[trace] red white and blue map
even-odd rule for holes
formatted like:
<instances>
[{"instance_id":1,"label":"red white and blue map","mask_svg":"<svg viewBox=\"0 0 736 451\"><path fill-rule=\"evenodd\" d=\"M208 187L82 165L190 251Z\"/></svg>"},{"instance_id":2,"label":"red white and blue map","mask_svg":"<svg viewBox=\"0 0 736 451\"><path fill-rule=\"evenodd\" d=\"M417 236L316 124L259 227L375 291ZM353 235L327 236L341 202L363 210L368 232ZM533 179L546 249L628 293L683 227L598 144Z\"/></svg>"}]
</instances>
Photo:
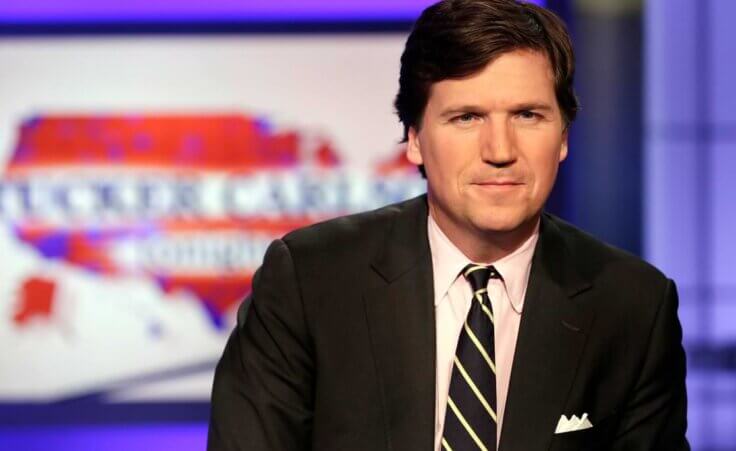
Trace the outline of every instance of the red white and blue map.
<instances>
[{"instance_id":1,"label":"red white and blue map","mask_svg":"<svg viewBox=\"0 0 736 451\"><path fill-rule=\"evenodd\" d=\"M236 114L131 114L123 115L49 115L28 119L20 125L16 143L0 178L0 220L8 231L0 241L5 267L0 295L13 301L1 306L0 342L11 344L0 358L6 376L0 375L0 399L52 401L104 392L111 400L177 398L208 376L234 322L235 311L249 291L251 279L269 243L292 229L343 214L370 209L416 195L424 191L424 183L397 144L395 158L371 168L350 168L341 162L338 151L328 138L305 130L274 128L266 119Z\"/></svg>"}]
</instances>

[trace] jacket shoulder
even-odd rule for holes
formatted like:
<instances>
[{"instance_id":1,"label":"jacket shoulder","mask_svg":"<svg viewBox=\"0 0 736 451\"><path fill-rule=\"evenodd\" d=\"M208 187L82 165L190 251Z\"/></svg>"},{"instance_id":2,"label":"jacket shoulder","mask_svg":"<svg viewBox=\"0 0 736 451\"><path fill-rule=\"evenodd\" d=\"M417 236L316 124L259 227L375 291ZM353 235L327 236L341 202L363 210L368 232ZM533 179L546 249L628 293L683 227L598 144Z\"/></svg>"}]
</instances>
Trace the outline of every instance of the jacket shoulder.
<instances>
[{"instance_id":1,"label":"jacket shoulder","mask_svg":"<svg viewBox=\"0 0 736 451\"><path fill-rule=\"evenodd\" d=\"M567 248L580 273L585 275L590 279L594 280L602 277L619 279L623 278L629 282L653 283L658 285L667 283L668 279L658 268L638 256L609 244L597 238L573 225L555 216L547 214L548 219L561 232Z\"/></svg>"},{"instance_id":2,"label":"jacket shoulder","mask_svg":"<svg viewBox=\"0 0 736 451\"><path fill-rule=\"evenodd\" d=\"M381 245L387 232L394 222L396 218L415 208L423 199L420 197L386 206L370 211L343 216L313 224L293 231L285 235L282 239L294 255L306 257L310 260L340 260L341 256L347 257L353 260L358 259L362 256L367 260L374 256L377 246Z\"/></svg>"}]
</instances>

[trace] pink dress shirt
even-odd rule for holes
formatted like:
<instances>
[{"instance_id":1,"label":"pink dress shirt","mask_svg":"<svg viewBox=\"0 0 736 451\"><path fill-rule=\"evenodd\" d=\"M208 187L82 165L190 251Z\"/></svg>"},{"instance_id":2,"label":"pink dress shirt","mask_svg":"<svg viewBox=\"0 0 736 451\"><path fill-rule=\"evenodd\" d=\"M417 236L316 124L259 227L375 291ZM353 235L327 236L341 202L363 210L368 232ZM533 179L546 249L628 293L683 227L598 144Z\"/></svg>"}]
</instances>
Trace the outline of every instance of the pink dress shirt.
<instances>
[{"instance_id":1,"label":"pink dress shirt","mask_svg":"<svg viewBox=\"0 0 736 451\"><path fill-rule=\"evenodd\" d=\"M470 309L472 294L470 284L459 274L468 263L493 264L504 280L489 279L488 292L493 308L495 320L495 353L497 396L497 442L500 437L513 359L521 316L531 268L531 262L538 236L539 224L530 238L511 254L495 262L472 262L450 241L430 215L428 222L428 236L432 259L434 286L434 299L436 323L436 362L435 451L441 450L441 441L454 356L461 329Z\"/></svg>"}]
</instances>

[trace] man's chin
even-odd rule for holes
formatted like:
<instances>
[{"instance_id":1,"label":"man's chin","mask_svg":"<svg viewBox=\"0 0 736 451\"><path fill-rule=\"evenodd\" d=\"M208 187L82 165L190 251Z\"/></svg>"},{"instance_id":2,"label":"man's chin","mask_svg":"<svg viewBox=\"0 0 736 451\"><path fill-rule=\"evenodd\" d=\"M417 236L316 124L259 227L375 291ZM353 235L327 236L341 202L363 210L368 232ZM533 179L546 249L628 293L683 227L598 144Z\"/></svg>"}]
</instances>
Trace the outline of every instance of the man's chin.
<instances>
[{"instance_id":1,"label":"man's chin","mask_svg":"<svg viewBox=\"0 0 736 451\"><path fill-rule=\"evenodd\" d=\"M534 229L539 216L535 215L533 218L516 216L484 218L478 221L474 221L478 230L485 234L500 235L527 234L531 234Z\"/></svg>"}]
</instances>

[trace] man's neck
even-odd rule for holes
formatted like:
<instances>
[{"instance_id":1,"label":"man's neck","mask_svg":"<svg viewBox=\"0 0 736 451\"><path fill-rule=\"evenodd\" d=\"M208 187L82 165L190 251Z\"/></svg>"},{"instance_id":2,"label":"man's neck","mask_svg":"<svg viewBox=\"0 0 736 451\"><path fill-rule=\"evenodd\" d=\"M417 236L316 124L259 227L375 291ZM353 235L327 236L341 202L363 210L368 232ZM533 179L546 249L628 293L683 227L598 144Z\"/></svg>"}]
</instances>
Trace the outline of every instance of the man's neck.
<instances>
[{"instance_id":1,"label":"man's neck","mask_svg":"<svg viewBox=\"0 0 736 451\"><path fill-rule=\"evenodd\" d=\"M472 261L480 263L490 263L495 262L511 254L520 247L535 233L539 224L541 213L523 223L519 226L509 231L493 231L474 229L460 229L451 221L441 215L436 214L430 206L430 215L445 236L467 257Z\"/></svg>"}]
</instances>

